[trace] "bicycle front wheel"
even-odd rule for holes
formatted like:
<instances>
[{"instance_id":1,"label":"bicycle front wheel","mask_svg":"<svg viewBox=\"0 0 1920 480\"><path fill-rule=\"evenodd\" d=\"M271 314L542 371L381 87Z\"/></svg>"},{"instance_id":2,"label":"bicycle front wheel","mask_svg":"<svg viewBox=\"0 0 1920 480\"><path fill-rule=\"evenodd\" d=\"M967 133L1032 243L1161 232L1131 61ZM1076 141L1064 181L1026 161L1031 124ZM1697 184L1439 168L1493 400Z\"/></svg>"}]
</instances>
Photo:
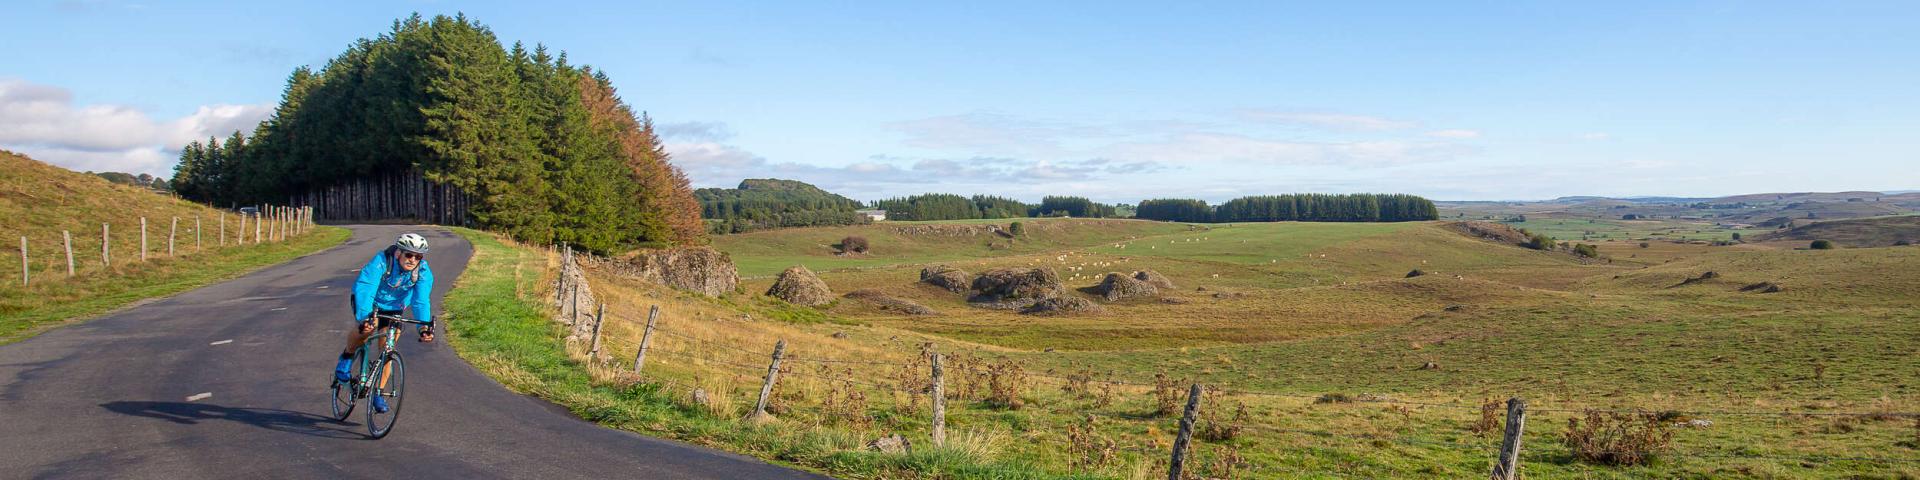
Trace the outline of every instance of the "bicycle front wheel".
<instances>
[{"instance_id":1,"label":"bicycle front wheel","mask_svg":"<svg viewBox=\"0 0 1920 480\"><path fill-rule=\"evenodd\" d=\"M405 370L402 358L399 352L389 352L375 368L368 389L370 398L376 397L384 399L387 409L383 413L370 402L366 410L369 433L372 438L379 439L389 434L396 423L401 411L404 391Z\"/></svg>"}]
</instances>

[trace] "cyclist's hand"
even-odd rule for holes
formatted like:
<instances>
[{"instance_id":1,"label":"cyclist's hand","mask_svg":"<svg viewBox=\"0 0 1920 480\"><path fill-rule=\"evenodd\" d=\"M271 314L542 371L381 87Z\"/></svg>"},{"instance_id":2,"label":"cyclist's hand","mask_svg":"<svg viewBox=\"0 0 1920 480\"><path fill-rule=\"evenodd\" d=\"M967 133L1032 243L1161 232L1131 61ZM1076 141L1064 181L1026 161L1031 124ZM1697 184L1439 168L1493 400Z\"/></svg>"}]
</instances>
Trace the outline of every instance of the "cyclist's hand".
<instances>
[{"instance_id":1,"label":"cyclist's hand","mask_svg":"<svg viewBox=\"0 0 1920 480\"><path fill-rule=\"evenodd\" d=\"M433 341L435 336L434 331L431 326L421 326L419 333L419 342L425 343L429 343Z\"/></svg>"},{"instance_id":2,"label":"cyclist's hand","mask_svg":"<svg viewBox=\"0 0 1920 480\"><path fill-rule=\"evenodd\" d=\"M363 335L370 334L375 330L375 322L370 319L362 322L359 326L360 331Z\"/></svg>"}]
</instances>

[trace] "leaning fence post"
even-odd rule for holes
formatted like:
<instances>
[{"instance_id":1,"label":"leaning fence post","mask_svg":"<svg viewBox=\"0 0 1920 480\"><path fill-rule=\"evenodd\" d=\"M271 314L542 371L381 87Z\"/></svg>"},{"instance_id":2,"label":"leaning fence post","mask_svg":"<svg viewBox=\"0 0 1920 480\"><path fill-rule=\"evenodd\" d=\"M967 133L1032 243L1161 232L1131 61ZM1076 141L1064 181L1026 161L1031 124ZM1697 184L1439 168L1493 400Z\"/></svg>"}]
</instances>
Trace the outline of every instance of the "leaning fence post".
<instances>
[{"instance_id":1,"label":"leaning fence post","mask_svg":"<svg viewBox=\"0 0 1920 480\"><path fill-rule=\"evenodd\" d=\"M1519 476L1521 441L1526 411L1526 405L1524 400L1518 397L1513 397L1508 400L1507 422L1498 458L1491 474L1492 480L1516 480Z\"/></svg>"},{"instance_id":2,"label":"leaning fence post","mask_svg":"<svg viewBox=\"0 0 1920 480\"><path fill-rule=\"evenodd\" d=\"M140 258L143 262L147 261L147 253L148 249L147 236L147 221L145 217L141 217L141 225Z\"/></svg>"},{"instance_id":3,"label":"leaning fence post","mask_svg":"<svg viewBox=\"0 0 1920 480\"><path fill-rule=\"evenodd\" d=\"M168 251L169 257L175 256L175 242L177 235L178 217L172 217L170 226L168 244Z\"/></svg>"},{"instance_id":4,"label":"leaning fence post","mask_svg":"<svg viewBox=\"0 0 1920 480\"><path fill-rule=\"evenodd\" d=\"M937 446L944 445L945 435L945 405L943 380L944 374L941 354L936 352L931 355L931 395L932 415L931 432L933 444Z\"/></svg>"},{"instance_id":5,"label":"leaning fence post","mask_svg":"<svg viewBox=\"0 0 1920 480\"><path fill-rule=\"evenodd\" d=\"M639 374L642 370L646 354L649 348L651 335L654 331L659 310L658 305L653 305L650 308L647 320L639 346L633 368L634 373Z\"/></svg>"},{"instance_id":6,"label":"leaning fence post","mask_svg":"<svg viewBox=\"0 0 1920 480\"><path fill-rule=\"evenodd\" d=\"M23 286L29 285L30 271L28 249L28 240L26 236L22 236L20 246Z\"/></svg>"},{"instance_id":7,"label":"leaning fence post","mask_svg":"<svg viewBox=\"0 0 1920 480\"><path fill-rule=\"evenodd\" d=\"M1178 434L1174 442L1168 477L1169 480L1181 480L1194 424L1196 419L1200 398L1202 394L1202 387L1197 383L1190 386L1189 397L1182 418L1179 423Z\"/></svg>"},{"instance_id":8,"label":"leaning fence post","mask_svg":"<svg viewBox=\"0 0 1920 480\"><path fill-rule=\"evenodd\" d=\"M63 230L63 238L65 247L65 251L67 263L67 271L70 277L75 276L75 264L72 249L72 244L70 231Z\"/></svg>"},{"instance_id":9,"label":"leaning fence post","mask_svg":"<svg viewBox=\"0 0 1920 480\"><path fill-rule=\"evenodd\" d=\"M598 350L600 346L600 334L604 319L604 302L596 303L596 313L594 316L595 322L592 331L588 355L590 366L597 358Z\"/></svg>"},{"instance_id":10,"label":"leaning fence post","mask_svg":"<svg viewBox=\"0 0 1920 480\"><path fill-rule=\"evenodd\" d=\"M768 416L766 409L769 400L779 372L779 368L784 352L785 342L783 338L777 342L771 358L771 362L753 412L749 418L757 419Z\"/></svg>"}]
</instances>

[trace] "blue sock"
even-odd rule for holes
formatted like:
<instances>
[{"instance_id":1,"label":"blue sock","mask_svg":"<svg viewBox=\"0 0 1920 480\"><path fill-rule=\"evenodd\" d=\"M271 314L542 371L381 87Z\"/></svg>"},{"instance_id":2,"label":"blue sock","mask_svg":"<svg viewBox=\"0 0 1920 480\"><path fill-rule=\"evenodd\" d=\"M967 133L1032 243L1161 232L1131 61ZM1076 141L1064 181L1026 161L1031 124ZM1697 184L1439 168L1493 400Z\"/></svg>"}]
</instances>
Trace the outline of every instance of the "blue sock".
<instances>
[{"instance_id":1,"label":"blue sock","mask_svg":"<svg viewBox=\"0 0 1920 480\"><path fill-rule=\"evenodd\" d=\"M350 358L339 359L336 369L336 372L348 372L351 365L352 359Z\"/></svg>"}]
</instances>

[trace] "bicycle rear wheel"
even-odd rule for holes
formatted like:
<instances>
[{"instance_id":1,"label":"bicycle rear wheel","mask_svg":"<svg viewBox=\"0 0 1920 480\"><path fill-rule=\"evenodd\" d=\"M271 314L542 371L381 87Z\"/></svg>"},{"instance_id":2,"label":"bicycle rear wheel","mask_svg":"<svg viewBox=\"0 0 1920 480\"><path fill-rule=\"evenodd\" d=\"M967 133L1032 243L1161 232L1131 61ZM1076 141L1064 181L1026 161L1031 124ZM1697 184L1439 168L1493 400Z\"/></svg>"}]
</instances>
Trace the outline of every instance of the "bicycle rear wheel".
<instances>
[{"instance_id":1,"label":"bicycle rear wheel","mask_svg":"<svg viewBox=\"0 0 1920 480\"><path fill-rule=\"evenodd\" d=\"M366 350L362 348L356 350L351 361L349 371L352 375L353 380L346 382L333 381L331 388L331 403L334 421L345 421L353 411L359 396L355 384L360 376Z\"/></svg>"},{"instance_id":2,"label":"bicycle rear wheel","mask_svg":"<svg viewBox=\"0 0 1920 480\"><path fill-rule=\"evenodd\" d=\"M384 398L389 410L383 413L372 407L371 400L366 411L369 433L372 438L379 439L390 433L398 418L401 411L404 390L405 370L401 355L397 351L388 353L382 361L377 364L369 376L371 379L368 387L369 397L378 396Z\"/></svg>"}]
</instances>

